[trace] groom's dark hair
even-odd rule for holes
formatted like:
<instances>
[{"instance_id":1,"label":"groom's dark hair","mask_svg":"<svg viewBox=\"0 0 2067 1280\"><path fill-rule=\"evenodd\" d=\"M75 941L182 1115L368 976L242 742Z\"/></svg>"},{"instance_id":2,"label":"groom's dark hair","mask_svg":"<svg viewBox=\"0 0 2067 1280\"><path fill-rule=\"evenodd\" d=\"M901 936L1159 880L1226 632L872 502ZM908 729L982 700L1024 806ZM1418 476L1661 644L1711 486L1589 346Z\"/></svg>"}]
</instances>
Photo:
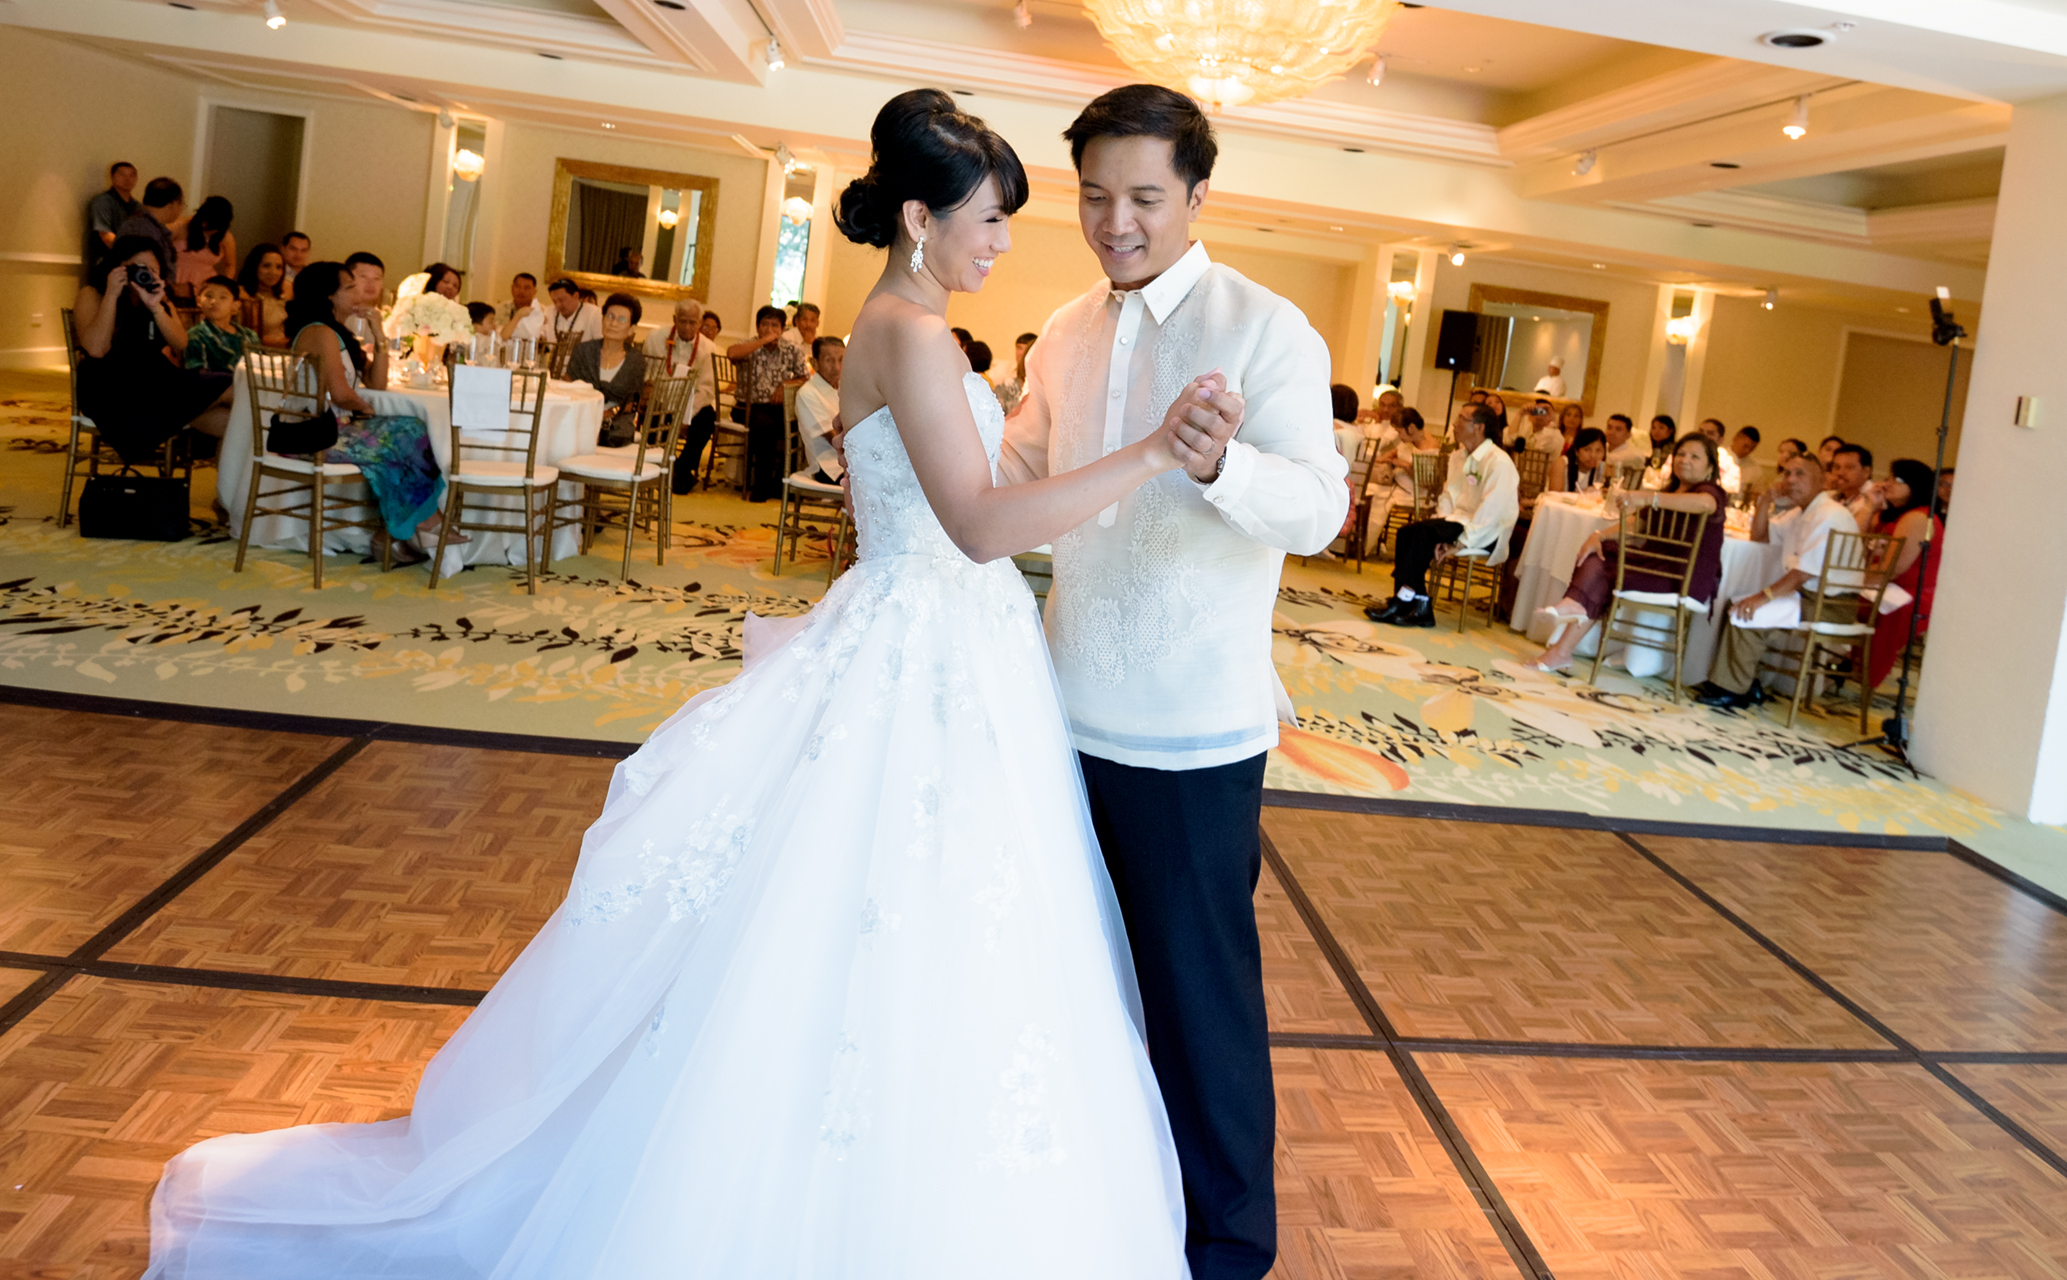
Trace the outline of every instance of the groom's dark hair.
<instances>
[{"instance_id":1,"label":"groom's dark hair","mask_svg":"<svg viewBox=\"0 0 2067 1280\"><path fill-rule=\"evenodd\" d=\"M1087 143L1099 137L1155 137L1171 142L1173 168L1186 185L1187 193L1211 176L1217 154L1217 144L1209 121L1194 99L1160 85L1135 84L1114 89L1093 100L1062 134L1070 144L1073 165L1080 171Z\"/></svg>"}]
</instances>

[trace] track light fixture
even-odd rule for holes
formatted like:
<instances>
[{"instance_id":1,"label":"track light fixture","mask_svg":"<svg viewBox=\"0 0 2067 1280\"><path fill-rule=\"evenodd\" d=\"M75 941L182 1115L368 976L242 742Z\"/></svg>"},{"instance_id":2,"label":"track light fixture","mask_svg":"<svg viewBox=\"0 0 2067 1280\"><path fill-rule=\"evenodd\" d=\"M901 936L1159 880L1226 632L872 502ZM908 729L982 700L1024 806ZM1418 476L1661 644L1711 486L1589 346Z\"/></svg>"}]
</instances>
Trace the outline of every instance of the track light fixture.
<instances>
[{"instance_id":1,"label":"track light fixture","mask_svg":"<svg viewBox=\"0 0 2067 1280\"><path fill-rule=\"evenodd\" d=\"M1574 175L1583 177L1591 173L1597 164L1597 152L1591 148L1579 154L1575 162L1573 170Z\"/></svg>"},{"instance_id":2,"label":"track light fixture","mask_svg":"<svg viewBox=\"0 0 2067 1280\"><path fill-rule=\"evenodd\" d=\"M1808 132L1809 122L1809 95L1803 95L1796 100L1787 122L1781 130L1791 140L1799 140Z\"/></svg>"},{"instance_id":3,"label":"track light fixture","mask_svg":"<svg viewBox=\"0 0 2067 1280\"><path fill-rule=\"evenodd\" d=\"M767 68L771 71L781 70L785 65L778 39L771 35L767 42L764 55Z\"/></svg>"},{"instance_id":4,"label":"track light fixture","mask_svg":"<svg viewBox=\"0 0 2067 1280\"><path fill-rule=\"evenodd\" d=\"M1382 85L1387 69L1387 57L1381 54L1374 58L1367 74L1368 83L1373 86Z\"/></svg>"},{"instance_id":5,"label":"track light fixture","mask_svg":"<svg viewBox=\"0 0 2067 1280\"><path fill-rule=\"evenodd\" d=\"M1452 266L1463 266L1466 259L1465 247L1459 244L1453 245L1449 260Z\"/></svg>"},{"instance_id":6,"label":"track light fixture","mask_svg":"<svg viewBox=\"0 0 2067 1280\"><path fill-rule=\"evenodd\" d=\"M1779 295L1777 287L1769 287L1764 294L1761 304L1762 309L1770 311L1775 309Z\"/></svg>"},{"instance_id":7,"label":"track light fixture","mask_svg":"<svg viewBox=\"0 0 2067 1280\"><path fill-rule=\"evenodd\" d=\"M1033 25L1033 17L1027 0L1019 0L1013 10L1013 18L1016 26L1022 30L1029 28Z\"/></svg>"},{"instance_id":8,"label":"track light fixture","mask_svg":"<svg viewBox=\"0 0 2067 1280\"><path fill-rule=\"evenodd\" d=\"M283 28L287 21L279 6L278 0L265 0L263 7L266 25L269 29L276 30Z\"/></svg>"}]
</instances>

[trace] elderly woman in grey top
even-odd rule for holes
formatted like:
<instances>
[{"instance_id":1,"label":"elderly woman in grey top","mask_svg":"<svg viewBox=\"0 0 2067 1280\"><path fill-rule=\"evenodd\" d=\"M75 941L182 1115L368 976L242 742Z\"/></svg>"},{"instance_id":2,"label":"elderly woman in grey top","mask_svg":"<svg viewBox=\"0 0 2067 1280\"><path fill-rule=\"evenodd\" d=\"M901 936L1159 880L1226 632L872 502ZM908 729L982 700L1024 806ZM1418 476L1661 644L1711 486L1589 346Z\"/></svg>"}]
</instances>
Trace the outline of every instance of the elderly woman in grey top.
<instances>
[{"instance_id":1,"label":"elderly woman in grey top","mask_svg":"<svg viewBox=\"0 0 2067 1280\"><path fill-rule=\"evenodd\" d=\"M568 367L569 380L592 384L606 398L606 413L598 444L616 445L628 442L634 433L636 408L645 382L645 355L632 340L633 330L643 312L638 299L623 293L614 293L605 301L602 312L602 337L577 345Z\"/></svg>"}]
</instances>

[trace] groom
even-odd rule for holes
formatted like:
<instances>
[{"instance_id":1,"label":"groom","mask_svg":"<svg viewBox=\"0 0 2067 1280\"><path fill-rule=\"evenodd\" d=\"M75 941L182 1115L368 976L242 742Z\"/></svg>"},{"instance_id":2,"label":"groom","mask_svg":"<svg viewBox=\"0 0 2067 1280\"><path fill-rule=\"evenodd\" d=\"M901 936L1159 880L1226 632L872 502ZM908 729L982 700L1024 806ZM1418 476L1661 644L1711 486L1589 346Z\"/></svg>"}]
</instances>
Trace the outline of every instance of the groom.
<instances>
[{"instance_id":1,"label":"groom","mask_svg":"<svg viewBox=\"0 0 2067 1280\"><path fill-rule=\"evenodd\" d=\"M1194 101L1160 86L1130 85L1096 98L1065 132L1080 179L1080 226L1107 277L1052 315L1029 355L1025 397L1009 422L1000 469L1011 483L1072 470L1147 435L1172 414L1198 429L1191 463L1150 483L1054 542L1055 573L1045 620L1097 832L1126 923L1145 1010L1147 1042L1178 1148L1188 1215L1187 1252L1194 1280L1259 1280L1275 1260L1274 1105L1253 895L1261 864L1259 823L1266 752L1278 742L1271 623L1284 553L1318 553L1337 535L1347 510L1346 463L1333 444L1329 351L1295 306L1212 260L1189 231L1204 202L1218 144Z\"/></svg>"}]
</instances>

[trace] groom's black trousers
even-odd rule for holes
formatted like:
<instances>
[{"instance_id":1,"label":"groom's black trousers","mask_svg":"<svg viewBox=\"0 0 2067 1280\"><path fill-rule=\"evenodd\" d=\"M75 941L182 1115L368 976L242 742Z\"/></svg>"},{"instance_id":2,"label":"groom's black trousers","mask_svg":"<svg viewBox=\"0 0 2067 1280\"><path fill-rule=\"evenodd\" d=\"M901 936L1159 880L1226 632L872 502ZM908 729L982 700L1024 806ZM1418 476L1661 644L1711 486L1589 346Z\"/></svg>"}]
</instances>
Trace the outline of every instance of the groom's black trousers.
<instances>
[{"instance_id":1,"label":"groom's black trousers","mask_svg":"<svg viewBox=\"0 0 2067 1280\"><path fill-rule=\"evenodd\" d=\"M1147 1044L1179 1154L1188 1219L1186 1250L1193 1280L1259 1280L1271 1269L1277 1250L1273 1174L1275 1110L1253 896L1261 865L1259 826L1265 755L1209 769L1163 770L1127 766L1080 753L1092 819L1126 924L1145 1012Z\"/></svg>"}]
</instances>

